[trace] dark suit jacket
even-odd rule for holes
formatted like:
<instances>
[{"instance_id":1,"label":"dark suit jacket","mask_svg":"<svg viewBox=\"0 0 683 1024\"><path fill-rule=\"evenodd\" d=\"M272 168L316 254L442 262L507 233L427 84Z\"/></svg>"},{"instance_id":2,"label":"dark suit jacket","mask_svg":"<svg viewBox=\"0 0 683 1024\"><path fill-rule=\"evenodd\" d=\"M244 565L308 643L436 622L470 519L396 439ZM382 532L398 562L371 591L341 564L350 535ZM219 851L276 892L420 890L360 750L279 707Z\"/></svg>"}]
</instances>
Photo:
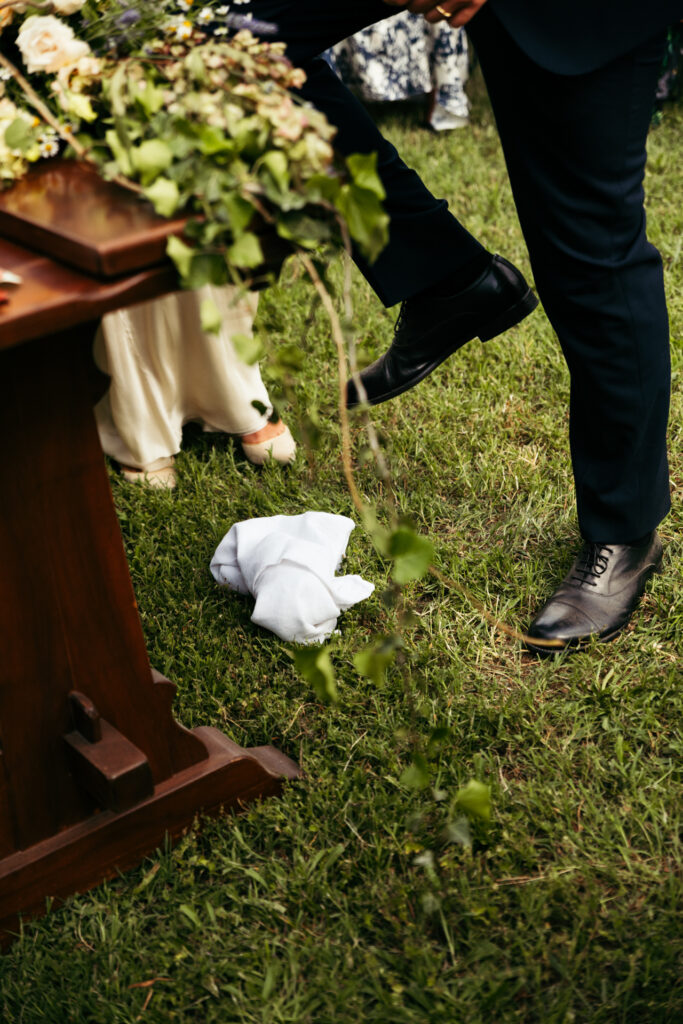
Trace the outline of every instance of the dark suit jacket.
<instances>
[{"instance_id":1,"label":"dark suit jacket","mask_svg":"<svg viewBox=\"0 0 683 1024\"><path fill-rule=\"evenodd\" d=\"M544 68L566 75L578 74L594 70L630 50L640 42L645 42L659 31L683 18L683 0L489 0L491 6L514 40L529 57Z\"/></svg>"}]
</instances>

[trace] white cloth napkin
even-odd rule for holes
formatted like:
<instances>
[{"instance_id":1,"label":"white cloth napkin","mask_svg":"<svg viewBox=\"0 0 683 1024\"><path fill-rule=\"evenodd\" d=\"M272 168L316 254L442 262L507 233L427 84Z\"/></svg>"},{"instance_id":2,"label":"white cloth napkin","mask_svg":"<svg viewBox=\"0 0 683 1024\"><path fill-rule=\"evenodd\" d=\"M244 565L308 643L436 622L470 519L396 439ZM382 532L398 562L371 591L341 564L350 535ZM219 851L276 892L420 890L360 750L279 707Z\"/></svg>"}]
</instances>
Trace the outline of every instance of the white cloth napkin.
<instances>
[{"instance_id":1,"label":"white cloth napkin","mask_svg":"<svg viewBox=\"0 0 683 1024\"><path fill-rule=\"evenodd\" d=\"M218 546L209 567L217 582L244 594L251 593L256 599L251 621L270 630L283 639L300 643L319 643L328 638L335 629L338 615L373 592L375 586L357 575L335 576L345 552L350 534L356 524L348 517L315 511L295 516L281 515L248 520L233 525Z\"/></svg>"}]
</instances>

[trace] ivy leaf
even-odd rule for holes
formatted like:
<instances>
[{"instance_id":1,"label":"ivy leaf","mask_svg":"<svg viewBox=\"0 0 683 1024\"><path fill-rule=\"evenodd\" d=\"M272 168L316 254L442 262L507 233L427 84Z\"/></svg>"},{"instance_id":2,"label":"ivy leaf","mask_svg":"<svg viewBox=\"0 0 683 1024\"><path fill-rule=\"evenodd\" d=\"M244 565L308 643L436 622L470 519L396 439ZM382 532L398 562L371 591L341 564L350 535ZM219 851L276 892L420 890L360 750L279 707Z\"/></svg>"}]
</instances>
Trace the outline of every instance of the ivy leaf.
<instances>
[{"instance_id":1,"label":"ivy leaf","mask_svg":"<svg viewBox=\"0 0 683 1024\"><path fill-rule=\"evenodd\" d=\"M149 79L145 81L144 86L140 88L141 83L138 83L134 93L136 101L144 111L148 118L152 117L155 114L164 106L164 95L163 90L154 86Z\"/></svg>"},{"instance_id":2,"label":"ivy leaf","mask_svg":"<svg viewBox=\"0 0 683 1024\"><path fill-rule=\"evenodd\" d=\"M381 200L386 199L386 192L377 171L377 154L373 152L368 154L354 154L348 157L346 162L354 183L364 189L371 191Z\"/></svg>"},{"instance_id":3,"label":"ivy leaf","mask_svg":"<svg viewBox=\"0 0 683 1024\"><path fill-rule=\"evenodd\" d=\"M220 313L213 299L209 298L204 298L200 305L200 316L201 330L208 334L216 334L220 331L222 320Z\"/></svg>"},{"instance_id":4,"label":"ivy leaf","mask_svg":"<svg viewBox=\"0 0 683 1024\"><path fill-rule=\"evenodd\" d=\"M152 203L156 212L163 217L170 217L177 211L179 203L180 197L178 186L173 180L160 176L156 180L153 184L146 189L144 193Z\"/></svg>"},{"instance_id":5,"label":"ivy leaf","mask_svg":"<svg viewBox=\"0 0 683 1024\"><path fill-rule=\"evenodd\" d=\"M387 243L389 236L388 232L389 218L385 212L377 195L374 191L352 184L345 184L341 189L335 203L336 207L346 220L350 235L370 262L374 261Z\"/></svg>"},{"instance_id":6,"label":"ivy leaf","mask_svg":"<svg viewBox=\"0 0 683 1024\"><path fill-rule=\"evenodd\" d=\"M288 212L279 217L277 223L277 231L280 236L288 240L293 240L299 245L309 248L317 248L321 242L329 240L333 233L333 225L327 221L315 219L303 211Z\"/></svg>"},{"instance_id":7,"label":"ivy leaf","mask_svg":"<svg viewBox=\"0 0 683 1024\"><path fill-rule=\"evenodd\" d=\"M35 133L27 121L20 117L17 117L10 123L5 132L4 139L7 146L11 149L18 150L23 153L27 151L34 143L35 139Z\"/></svg>"},{"instance_id":8,"label":"ivy leaf","mask_svg":"<svg viewBox=\"0 0 683 1024\"><path fill-rule=\"evenodd\" d=\"M282 151L272 150L265 153L261 159L260 164L265 168L280 192L285 193L288 188L290 178L287 159L285 155Z\"/></svg>"},{"instance_id":9,"label":"ivy leaf","mask_svg":"<svg viewBox=\"0 0 683 1024\"><path fill-rule=\"evenodd\" d=\"M240 235L249 224L254 215L254 208L250 202L237 194L229 192L223 192L221 196L221 202L226 211L229 223L235 237Z\"/></svg>"},{"instance_id":10,"label":"ivy leaf","mask_svg":"<svg viewBox=\"0 0 683 1024\"><path fill-rule=\"evenodd\" d=\"M172 236L167 240L166 249L167 255L172 259L179 273L181 279L185 280L189 277L192 260L195 254L195 250L188 246L176 236Z\"/></svg>"},{"instance_id":11,"label":"ivy leaf","mask_svg":"<svg viewBox=\"0 0 683 1024\"><path fill-rule=\"evenodd\" d=\"M404 770L399 778L399 782L408 789L419 790L426 788L429 784L430 780L428 766L424 755L416 751L412 756L412 763Z\"/></svg>"},{"instance_id":12,"label":"ivy leaf","mask_svg":"<svg viewBox=\"0 0 683 1024\"><path fill-rule=\"evenodd\" d=\"M150 139L142 142L139 146L131 148L130 155L134 168L139 174L143 185L149 185L164 171L168 169L173 160L173 154L170 148L162 141L158 139Z\"/></svg>"},{"instance_id":13,"label":"ivy leaf","mask_svg":"<svg viewBox=\"0 0 683 1024\"><path fill-rule=\"evenodd\" d=\"M122 141L119 133L114 129L108 129L105 134L105 140L111 151L116 161L119 170L123 175L131 177L134 172L128 149Z\"/></svg>"},{"instance_id":14,"label":"ivy leaf","mask_svg":"<svg viewBox=\"0 0 683 1024\"><path fill-rule=\"evenodd\" d=\"M311 200L315 202L323 202L334 203L338 196L341 188L341 183L338 177L328 174L319 173L312 176L305 184L305 189Z\"/></svg>"},{"instance_id":15,"label":"ivy leaf","mask_svg":"<svg viewBox=\"0 0 683 1024\"><path fill-rule=\"evenodd\" d=\"M197 289L207 284L218 285L226 284L228 278L227 267L221 255L206 253L196 253L191 262L189 271L184 282L184 288Z\"/></svg>"},{"instance_id":16,"label":"ivy leaf","mask_svg":"<svg viewBox=\"0 0 683 1024\"><path fill-rule=\"evenodd\" d=\"M195 152L197 147L196 134L188 130L188 126L182 123L175 122L173 126L173 133L165 139L177 160L184 159Z\"/></svg>"},{"instance_id":17,"label":"ivy leaf","mask_svg":"<svg viewBox=\"0 0 683 1024\"><path fill-rule=\"evenodd\" d=\"M323 703L334 704L338 703L338 694L333 666L329 654L330 647L317 648L313 649L308 647L296 651L294 655L295 668L309 682L317 696Z\"/></svg>"},{"instance_id":18,"label":"ivy leaf","mask_svg":"<svg viewBox=\"0 0 683 1024\"><path fill-rule=\"evenodd\" d=\"M274 364L277 366L294 373L301 370L306 360L306 355L300 346L291 342L290 344L282 344L277 347L274 357Z\"/></svg>"},{"instance_id":19,"label":"ivy leaf","mask_svg":"<svg viewBox=\"0 0 683 1024\"><path fill-rule=\"evenodd\" d=\"M232 140L228 138L214 126L205 125L199 130L198 143L198 148L204 155L215 155L221 153L233 153L235 148Z\"/></svg>"},{"instance_id":20,"label":"ivy leaf","mask_svg":"<svg viewBox=\"0 0 683 1024\"><path fill-rule=\"evenodd\" d=\"M123 117L126 112L127 74L127 65L125 61L121 61L117 69L111 77L109 81L108 91L113 114L117 117Z\"/></svg>"},{"instance_id":21,"label":"ivy leaf","mask_svg":"<svg viewBox=\"0 0 683 1024\"><path fill-rule=\"evenodd\" d=\"M391 636L380 640L355 654L353 659L354 665L359 674L372 680L378 687L383 684L386 670L395 658L397 649L402 646L400 638L396 636Z\"/></svg>"},{"instance_id":22,"label":"ivy leaf","mask_svg":"<svg viewBox=\"0 0 683 1024\"><path fill-rule=\"evenodd\" d=\"M263 255L260 242L257 236L251 232L244 232L230 247L227 252L227 257L230 263L235 266L241 268L253 268L258 266L263 263Z\"/></svg>"},{"instance_id":23,"label":"ivy leaf","mask_svg":"<svg viewBox=\"0 0 683 1024\"><path fill-rule=\"evenodd\" d=\"M201 85L207 84L208 80L205 64L201 54L194 48L186 59L186 65L192 76L197 83Z\"/></svg>"},{"instance_id":24,"label":"ivy leaf","mask_svg":"<svg viewBox=\"0 0 683 1024\"><path fill-rule=\"evenodd\" d=\"M445 837L448 842L456 843L467 849L471 849L472 845L472 839L468 819L464 815L457 818L455 821L448 823L445 830Z\"/></svg>"},{"instance_id":25,"label":"ivy leaf","mask_svg":"<svg viewBox=\"0 0 683 1024\"><path fill-rule=\"evenodd\" d=\"M488 821L491 817L491 791L490 786L473 779L455 795L455 805L470 816Z\"/></svg>"},{"instance_id":26,"label":"ivy leaf","mask_svg":"<svg viewBox=\"0 0 683 1024\"><path fill-rule=\"evenodd\" d=\"M394 559L393 578L398 584L404 584L422 577L427 571L432 561L434 552L433 546L429 540L419 535L409 527L401 526L393 531L389 539L389 555Z\"/></svg>"},{"instance_id":27,"label":"ivy leaf","mask_svg":"<svg viewBox=\"0 0 683 1024\"><path fill-rule=\"evenodd\" d=\"M263 356L263 346L258 338L240 333L231 336L231 340L236 353L241 360L248 365L253 365Z\"/></svg>"}]
</instances>

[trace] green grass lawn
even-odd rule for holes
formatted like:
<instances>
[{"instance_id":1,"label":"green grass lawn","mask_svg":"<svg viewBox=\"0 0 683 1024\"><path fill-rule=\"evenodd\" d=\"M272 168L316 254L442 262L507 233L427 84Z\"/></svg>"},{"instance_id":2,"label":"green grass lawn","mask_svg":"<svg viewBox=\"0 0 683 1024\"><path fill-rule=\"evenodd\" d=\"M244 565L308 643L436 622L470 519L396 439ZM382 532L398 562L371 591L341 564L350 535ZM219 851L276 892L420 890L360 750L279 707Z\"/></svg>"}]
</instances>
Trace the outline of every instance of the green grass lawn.
<instances>
[{"instance_id":1,"label":"green grass lawn","mask_svg":"<svg viewBox=\"0 0 683 1024\"><path fill-rule=\"evenodd\" d=\"M188 432L176 493L164 494L124 484L112 472L112 482L153 665L179 684L176 712L185 726L216 725L244 746L273 743L300 762L307 777L235 819L203 822L174 849L160 851L134 870L30 922L1 960L0 1001L7 1022L203 1022L271 1024L488 1024L494 1022L661 1024L683 1020L681 865L683 660L682 523L683 108L679 106L651 133L648 184L649 233L664 255L672 325L674 384L670 437L674 510L662 526L666 560L632 625L617 641L570 657L538 660L484 619L473 603L429 577L406 588L413 615L404 627L404 647L381 686L357 675L352 656L375 635L394 631L396 610L382 601L391 573L359 526L352 536L345 566L376 583L376 594L344 615L331 647L341 700L334 708L321 704L293 666L289 646L250 623L251 601L216 587L207 569L211 553L231 524L243 518L316 509L356 516L342 474L336 404L336 356L322 312L312 306L312 289L290 265L282 287L263 296L258 325L274 351L288 343L304 354L286 419L293 424L301 413L317 424L318 446L289 469L251 467L231 439ZM392 468L396 504L436 546L435 564L503 621L522 629L559 579L578 540L567 441L568 376L551 328L540 309L517 329L484 346L474 341L415 391L373 414ZM405 156L487 246L529 269L491 115L479 94L471 127L442 137L424 132L412 107L382 112L383 127ZM385 312L356 273L353 298L364 359L388 346L395 312ZM491 786L492 820L470 819L472 847L465 845L457 793L472 778ZM382 517L388 514L387 487L378 483L357 418L353 423L358 485ZM426 760L430 785L413 790L400 781L416 744Z\"/></svg>"}]
</instances>

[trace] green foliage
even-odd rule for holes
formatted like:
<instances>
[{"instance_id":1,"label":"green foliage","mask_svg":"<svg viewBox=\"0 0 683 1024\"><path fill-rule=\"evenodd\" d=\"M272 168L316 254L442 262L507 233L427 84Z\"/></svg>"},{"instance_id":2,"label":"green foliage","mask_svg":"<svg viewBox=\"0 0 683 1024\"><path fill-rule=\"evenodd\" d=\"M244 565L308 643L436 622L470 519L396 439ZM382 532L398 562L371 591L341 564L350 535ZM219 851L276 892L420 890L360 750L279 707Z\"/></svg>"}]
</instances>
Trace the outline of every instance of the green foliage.
<instances>
[{"instance_id":1,"label":"green foliage","mask_svg":"<svg viewBox=\"0 0 683 1024\"><path fill-rule=\"evenodd\" d=\"M170 217L177 212L180 202L180 194L177 184L173 181L164 177L157 177L153 184L145 189L145 195L152 203L157 213L164 217Z\"/></svg>"},{"instance_id":2,"label":"green foliage","mask_svg":"<svg viewBox=\"0 0 683 1024\"><path fill-rule=\"evenodd\" d=\"M407 526L400 526L391 533L388 544L388 554L393 560L393 579L401 585L422 578L428 570L434 555L434 549L432 543L426 538L419 535L411 528Z\"/></svg>"},{"instance_id":3,"label":"green foliage","mask_svg":"<svg viewBox=\"0 0 683 1024\"><path fill-rule=\"evenodd\" d=\"M181 278L185 278L189 277L191 267L194 256L194 250L189 246L184 243L176 236L170 236L167 242L166 249L167 254L174 262Z\"/></svg>"},{"instance_id":4,"label":"green foliage","mask_svg":"<svg viewBox=\"0 0 683 1024\"><path fill-rule=\"evenodd\" d=\"M404 645L400 635L390 635L374 642L354 655L353 663L359 674L370 679L379 687L384 683L386 671L395 660L397 651Z\"/></svg>"},{"instance_id":5,"label":"green foliage","mask_svg":"<svg viewBox=\"0 0 683 1024\"><path fill-rule=\"evenodd\" d=\"M221 325L221 315L214 301L210 297L202 300L200 307L200 312L201 330L207 333L214 334L219 332Z\"/></svg>"},{"instance_id":6,"label":"green foliage","mask_svg":"<svg viewBox=\"0 0 683 1024\"><path fill-rule=\"evenodd\" d=\"M24 117L16 117L8 126L5 131L4 139L5 143L9 148L18 150L22 153L28 152L35 144L38 134L35 129Z\"/></svg>"},{"instance_id":7,"label":"green foliage","mask_svg":"<svg viewBox=\"0 0 683 1024\"><path fill-rule=\"evenodd\" d=\"M233 265L239 268L254 268L260 265L263 261L263 254L259 240L255 234L245 231L237 239L227 250L227 258Z\"/></svg>"},{"instance_id":8,"label":"green foliage","mask_svg":"<svg viewBox=\"0 0 683 1024\"><path fill-rule=\"evenodd\" d=\"M423 754L418 751L413 752L410 765L402 772L399 780L402 785L409 789L416 790L424 790L429 786L430 780L430 774L427 760Z\"/></svg>"},{"instance_id":9,"label":"green foliage","mask_svg":"<svg viewBox=\"0 0 683 1024\"><path fill-rule=\"evenodd\" d=\"M379 200L383 200L386 196L385 190L377 171L377 153L368 154L354 154L347 158L347 166L354 181L357 186L373 193Z\"/></svg>"},{"instance_id":10,"label":"green foliage","mask_svg":"<svg viewBox=\"0 0 683 1024\"><path fill-rule=\"evenodd\" d=\"M249 365L252 365L260 360L264 352L263 344L259 339L253 336L238 333L231 336L231 340L237 354L241 360Z\"/></svg>"},{"instance_id":11,"label":"green foliage","mask_svg":"<svg viewBox=\"0 0 683 1024\"><path fill-rule=\"evenodd\" d=\"M169 168L173 160L173 154L169 146L159 139L149 139L142 142L139 146L133 147L129 150L129 156L134 170L144 186L148 186L163 172Z\"/></svg>"},{"instance_id":12,"label":"green foliage","mask_svg":"<svg viewBox=\"0 0 683 1024\"><path fill-rule=\"evenodd\" d=\"M55 68L48 74L28 75L50 117L42 123L20 85L10 76L8 86L0 81L0 98L5 97L1 122L5 145L0 147L0 185L22 176L30 162L58 153L57 139L75 141L67 154L94 161L104 176L138 186L160 215L169 217L181 211L191 218L182 243L194 252L194 258L174 244L171 253L185 288L253 279L265 262L262 240L277 234L291 242L293 251L340 244L342 218L346 218L350 236L371 261L386 243L388 219L381 206L383 194L374 156L351 157L345 171L335 166L331 140L335 131L323 115L301 102L292 91L304 82L306 75L283 58L284 44L263 42L245 30L227 36L231 5L210 4L181 11L169 0L151 4L91 1L64 17L81 48L88 43L94 48L81 63ZM23 20L34 12L18 11L2 30L4 42L21 42Z\"/></svg>"},{"instance_id":13,"label":"green foliage","mask_svg":"<svg viewBox=\"0 0 683 1024\"><path fill-rule=\"evenodd\" d=\"M352 183L341 186L335 204L347 223L351 236L358 244L371 262L375 260L386 243L388 236L389 217L384 211L375 191Z\"/></svg>"},{"instance_id":14,"label":"green foliage","mask_svg":"<svg viewBox=\"0 0 683 1024\"><path fill-rule=\"evenodd\" d=\"M319 700L326 704L337 704L339 699L334 672L329 652L330 648L315 646L296 650L294 654L294 662L297 670L304 679L310 684Z\"/></svg>"},{"instance_id":15,"label":"green foliage","mask_svg":"<svg viewBox=\"0 0 683 1024\"><path fill-rule=\"evenodd\" d=\"M216 587L207 567L215 545L233 522L259 515L296 514L307 508L354 515L340 464L334 353L327 322L291 266L280 287L262 293L258 332L274 349L262 372L292 427L314 408L319 422L318 447L288 469L251 467L233 440L187 428L172 495L125 484L112 468L111 481L152 664L178 684L175 713L185 726L215 725L244 747L272 743L302 764L306 777L238 815L201 821L173 850L167 844L135 868L27 923L0 962L2 1018L17 1024L366 1024L673 1024L683 1017L680 910L683 899L682 806L683 517L679 500L662 527L666 553L663 573L649 587L633 624L618 640L569 657L538 659L492 627L464 598L430 576L410 586L416 619L379 686L353 666L357 651L397 631L396 606L382 600L393 566L359 527L351 535L345 568L377 583L376 594L342 615L332 649L339 701L326 706L300 675L286 645L250 622L250 602ZM523 628L560 579L578 542L565 420L570 381L556 340L541 310L500 340L469 344L419 388L372 413L390 460L395 504L434 545L434 563L504 621ZM473 125L443 137L423 132L411 107L380 112L384 129L407 161L489 247L527 266L491 113L480 97L476 78ZM671 479L683 482L683 209L683 107L670 109L648 143L648 231L662 253L670 305L674 383L670 424ZM364 361L375 358L391 341L393 321L355 273L353 298ZM391 521L388 486L361 455L366 443L360 416L351 420L358 487L382 525ZM473 778L491 787L492 820L469 815L456 799ZM410 789L399 780L419 749L427 785ZM286 402L281 389L286 372L297 376ZM328 272L339 290L342 269L335 263Z\"/></svg>"},{"instance_id":16,"label":"green foliage","mask_svg":"<svg viewBox=\"0 0 683 1024\"><path fill-rule=\"evenodd\" d=\"M472 817L489 821L491 816L491 787L476 780L470 780L465 787L458 791L455 798L456 807Z\"/></svg>"}]
</instances>

